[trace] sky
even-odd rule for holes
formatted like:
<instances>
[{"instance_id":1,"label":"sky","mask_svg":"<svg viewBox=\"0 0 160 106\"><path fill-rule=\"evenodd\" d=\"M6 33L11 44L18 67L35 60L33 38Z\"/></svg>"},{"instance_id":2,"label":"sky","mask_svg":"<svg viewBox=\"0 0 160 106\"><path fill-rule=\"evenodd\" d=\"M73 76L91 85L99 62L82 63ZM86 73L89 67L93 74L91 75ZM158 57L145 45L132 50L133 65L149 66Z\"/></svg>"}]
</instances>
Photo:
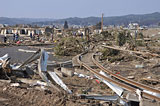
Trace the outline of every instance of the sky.
<instances>
[{"instance_id":1,"label":"sky","mask_svg":"<svg viewBox=\"0 0 160 106\"><path fill-rule=\"evenodd\" d=\"M0 0L0 17L20 18L50 18L59 19L73 17L83 17L96 16L100 17L103 12L105 17L112 16L119 16L131 14L144 14L156 12L160 12L160 0Z\"/></svg>"}]
</instances>

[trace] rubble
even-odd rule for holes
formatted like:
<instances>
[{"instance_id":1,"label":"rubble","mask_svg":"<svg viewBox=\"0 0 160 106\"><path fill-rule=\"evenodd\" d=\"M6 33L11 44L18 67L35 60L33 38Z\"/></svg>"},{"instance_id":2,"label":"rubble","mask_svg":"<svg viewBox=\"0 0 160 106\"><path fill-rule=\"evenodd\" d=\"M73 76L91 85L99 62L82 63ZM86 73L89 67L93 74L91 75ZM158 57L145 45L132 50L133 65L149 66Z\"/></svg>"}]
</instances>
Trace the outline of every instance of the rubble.
<instances>
[{"instance_id":1,"label":"rubble","mask_svg":"<svg viewBox=\"0 0 160 106\"><path fill-rule=\"evenodd\" d=\"M13 87L17 87L21 85L18 83L11 83L12 84L9 86Z\"/></svg>"},{"instance_id":2,"label":"rubble","mask_svg":"<svg viewBox=\"0 0 160 106\"><path fill-rule=\"evenodd\" d=\"M142 78L141 81L147 83L155 85L160 83L160 80L155 79L151 78Z\"/></svg>"},{"instance_id":3,"label":"rubble","mask_svg":"<svg viewBox=\"0 0 160 106\"><path fill-rule=\"evenodd\" d=\"M61 72L65 75L72 77L74 74L74 69L73 68L69 68L61 67Z\"/></svg>"},{"instance_id":4,"label":"rubble","mask_svg":"<svg viewBox=\"0 0 160 106\"><path fill-rule=\"evenodd\" d=\"M17 102L22 101L21 105L33 105L31 104L40 105L99 105L107 105L111 104L124 105L130 104L131 102L135 102L139 104L141 93L144 92L153 96L160 97L158 93L140 89L139 94L132 93L127 91L119 86L112 83L96 76L88 71L82 67L82 64L73 64L77 57L75 59L71 60L73 56L83 52L87 51L87 55L81 57L86 63L91 66L95 65L90 59L91 53L102 52L95 57L99 63L103 64L103 66L110 70L115 74L119 76L120 75L134 81L143 83L154 88L159 89L159 77L159 50L158 43L153 43L153 39L148 38L148 40L143 36L145 38L139 38L134 42L134 37L130 39L127 34L123 40L124 34L119 34L120 36L115 39L116 30L103 32L102 34L90 36L90 40L86 42L85 37L70 37L56 38L55 41L47 41L45 37L44 41L45 43L34 41L26 40L17 44L6 44L2 46L11 46L15 47L19 46L19 48L16 50L22 54L27 54L29 57L26 56L23 62L16 63L12 58L20 58L25 55L20 55L13 57L9 55L13 52L7 52L5 56L3 51L2 56L0 59L0 88L2 99L2 101L9 101L8 97ZM98 70L100 74L109 78L113 78L100 70ZM61 61L56 61L57 58L61 58L61 56L64 58L59 60ZM131 44L127 43L131 43L136 47L130 48ZM154 100L148 99L151 104ZM93 67L94 70L97 70L97 67ZM146 99L142 94L142 98L145 100ZM69 57L67 56L72 56L68 59L63 59ZM148 47L146 47L146 42L148 43ZM155 47L150 46L152 43ZM117 44L117 42L119 46L113 46ZM21 48L22 45L25 48ZM133 41L129 41L132 39ZM1 102L1 96L0 99Z\"/></svg>"},{"instance_id":5,"label":"rubble","mask_svg":"<svg viewBox=\"0 0 160 106\"><path fill-rule=\"evenodd\" d=\"M63 77L63 73L59 70L58 69L54 69L54 71L58 76L62 78Z\"/></svg>"},{"instance_id":6,"label":"rubble","mask_svg":"<svg viewBox=\"0 0 160 106\"><path fill-rule=\"evenodd\" d=\"M130 79L134 79L136 77L132 76L129 76L126 78Z\"/></svg>"},{"instance_id":7,"label":"rubble","mask_svg":"<svg viewBox=\"0 0 160 106\"><path fill-rule=\"evenodd\" d=\"M70 94L72 93L72 91L68 89L68 88L57 75L53 72L48 71L49 74L53 80L65 90Z\"/></svg>"},{"instance_id":8,"label":"rubble","mask_svg":"<svg viewBox=\"0 0 160 106\"><path fill-rule=\"evenodd\" d=\"M144 68L144 67L143 63L142 65L135 65L135 68Z\"/></svg>"},{"instance_id":9,"label":"rubble","mask_svg":"<svg viewBox=\"0 0 160 106\"><path fill-rule=\"evenodd\" d=\"M80 39L75 38L71 37L67 37L69 38L64 38L59 41L54 48L54 51L56 55L65 56L73 56L80 53L84 51L83 48L84 50L83 44L81 44Z\"/></svg>"}]
</instances>

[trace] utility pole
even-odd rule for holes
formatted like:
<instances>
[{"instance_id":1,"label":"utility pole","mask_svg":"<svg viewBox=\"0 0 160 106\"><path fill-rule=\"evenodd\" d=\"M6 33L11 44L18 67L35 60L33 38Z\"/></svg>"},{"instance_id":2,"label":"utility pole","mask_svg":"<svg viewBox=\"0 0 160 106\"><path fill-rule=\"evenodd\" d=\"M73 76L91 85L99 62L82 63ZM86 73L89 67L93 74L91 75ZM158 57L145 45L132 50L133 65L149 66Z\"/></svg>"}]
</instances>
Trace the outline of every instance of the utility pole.
<instances>
[{"instance_id":1,"label":"utility pole","mask_svg":"<svg viewBox=\"0 0 160 106\"><path fill-rule=\"evenodd\" d=\"M104 14L102 12L101 24L101 32L103 32L103 18Z\"/></svg>"},{"instance_id":2,"label":"utility pole","mask_svg":"<svg viewBox=\"0 0 160 106\"><path fill-rule=\"evenodd\" d=\"M87 41L89 41L90 40L89 35L89 28L85 28L85 36L87 36Z\"/></svg>"}]
</instances>

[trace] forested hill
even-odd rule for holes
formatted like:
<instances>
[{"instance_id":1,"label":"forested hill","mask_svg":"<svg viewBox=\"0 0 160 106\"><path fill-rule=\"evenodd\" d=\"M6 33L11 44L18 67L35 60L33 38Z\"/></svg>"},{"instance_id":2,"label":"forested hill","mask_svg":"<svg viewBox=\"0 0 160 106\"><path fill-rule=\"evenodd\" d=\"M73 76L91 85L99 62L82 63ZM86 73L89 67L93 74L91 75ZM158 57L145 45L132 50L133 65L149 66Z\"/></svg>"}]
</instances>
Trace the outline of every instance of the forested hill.
<instances>
[{"instance_id":1,"label":"forested hill","mask_svg":"<svg viewBox=\"0 0 160 106\"><path fill-rule=\"evenodd\" d=\"M160 14L159 12L155 12L155 13L148 14L138 15L130 14L132 15L118 16L108 17L104 17L104 25L127 25L132 22L137 22L141 25L147 25L145 26L154 25L158 25L156 24L160 23ZM49 24L64 24L64 23L66 20L69 24L74 25L80 25L84 26L89 25L94 25L99 22L101 21L101 17L93 17L81 18L76 17L72 18L60 19L53 21L49 21L37 22L33 24L40 24L38 25L46 24L44 25Z\"/></svg>"},{"instance_id":2,"label":"forested hill","mask_svg":"<svg viewBox=\"0 0 160 106\"><path fill-rule=\"evenodd\" d=\"M94 25L101 21L101 17L94 17L80 18L76 17L72 18L60 19L40 19L24 18L12 18L0 17L0 24L7 24L11 25L20 24L30 24L47 25L60 24L64 24L65 20L66 22L67 20L68 24L73 25L80 25L85 26L90 25ZM104 18L104 25L127 25L132 22L137 22L141 25L147 25L145 26L154 25L158 25L159 22L160 24L160 14L159 12L155 12L155 13L148 14L134 15L134 14L122 16L105 17Z\"/></svg>"}]
</instances>

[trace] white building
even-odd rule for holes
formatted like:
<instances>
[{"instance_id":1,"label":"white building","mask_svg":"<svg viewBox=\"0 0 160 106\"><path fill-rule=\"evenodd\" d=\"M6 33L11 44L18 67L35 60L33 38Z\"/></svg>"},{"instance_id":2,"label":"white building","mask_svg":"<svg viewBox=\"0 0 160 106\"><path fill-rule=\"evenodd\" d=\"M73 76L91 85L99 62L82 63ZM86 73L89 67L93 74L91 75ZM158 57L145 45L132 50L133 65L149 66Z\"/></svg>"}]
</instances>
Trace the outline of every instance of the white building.
<instances>
[{"instance_id":1,"label":"white building","mask_svg":"<svg viewBox=\"0 0 160 106\"><path fill-rule=\"evenodd\" d=\"M139 28L139 24L137 23L130 23L128 26L129 29L134 30L138 28Z\"/></svg>"}]
</instances>

